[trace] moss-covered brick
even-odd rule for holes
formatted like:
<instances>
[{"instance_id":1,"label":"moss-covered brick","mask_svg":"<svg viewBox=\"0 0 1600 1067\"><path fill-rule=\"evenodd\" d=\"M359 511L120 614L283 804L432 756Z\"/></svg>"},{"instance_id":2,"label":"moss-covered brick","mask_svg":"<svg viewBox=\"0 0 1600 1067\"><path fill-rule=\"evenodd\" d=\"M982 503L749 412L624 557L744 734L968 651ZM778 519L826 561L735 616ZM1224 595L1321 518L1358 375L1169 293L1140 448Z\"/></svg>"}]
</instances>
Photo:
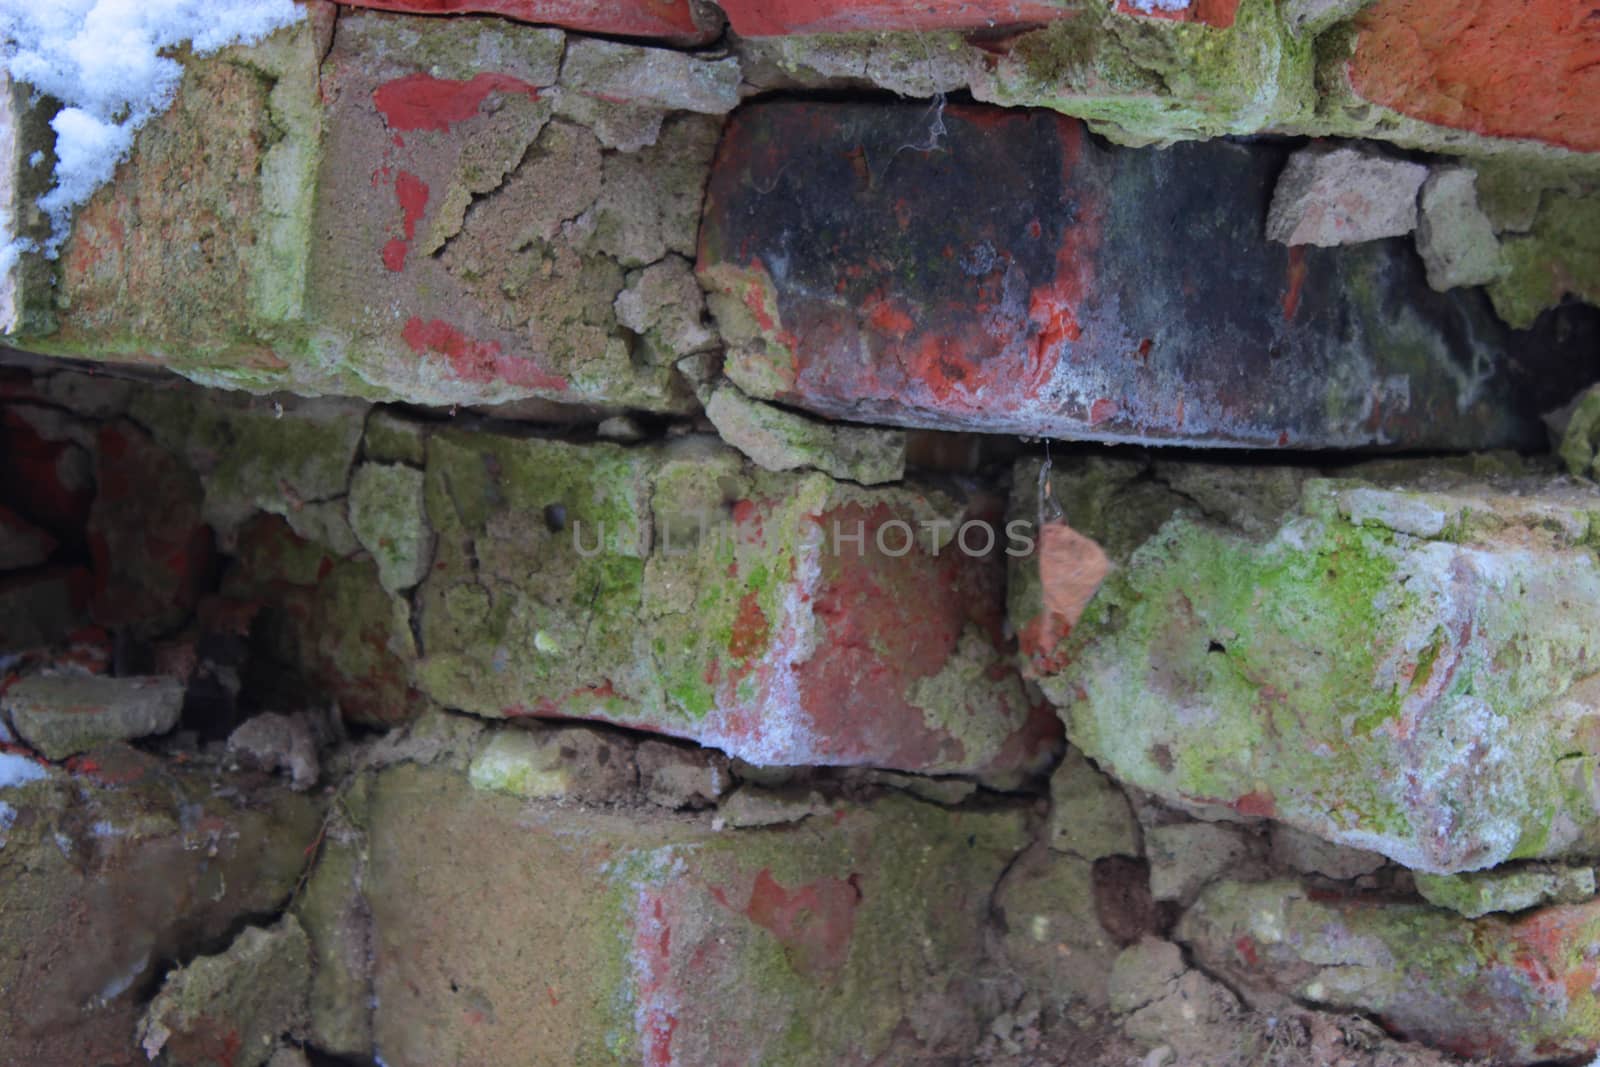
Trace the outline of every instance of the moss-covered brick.
<instances>
[{"instance_id":1,"label":"moss-covered brick","mask_svg":"<svg viewBox=\"0 0 1600 1067\"><path fill-rule=\"evenodd\" d=\"M1223 883L1208 889L1179 925L1176 936L1188 945L1198 964L1238 988L1281 993L1325 1009L1371 1013L1396 1034L1465 1056L1513 1065L1590 1057L1600 1046L1600 1012L1592 947L1600 933L1600 905L1594 901L1545 908L1512 920L1494 917L1472 920L1423 904L1318 891L1291 882Z\"/></svg>"},{"instance_id":2,"label":"moss-covered brick","mask_svg":"<svg viewBox=\"0 0 1600 1067\"><path fill-rule=\"evenodd\" d=\"M1115 140L1143 145L1304 124L1315 113L1315 51L1312 41L1296 37L1272 0L1241 0L1231 27L1140 17L1116 10L1097 10L1020 36L988 74L973 80L975 97L998 103L1049 107L1087 120Z\"/></svg>"},{"instance_id":3,"label":"moss-covered brick","mask_svg":"<svg viewBox=\"0 0 1600 1067\"><path fill-rule=\"evenodd\" d=\"M294 916L289 914L270 927L251 926L242 931L222 954L202 956L169 973L140 1023L140 1044L148 1057L176 1067L206 1067L219 1062L245 1067L260 1067L271 1057L279 1036L303 1034L308 1021L308 996L313 966L308 936Z\"/></svg>"},{"instance_id":4,"label":"moss-covered brick","mask_svg":"<svg viewBox=\"0 0 1600 1067\"><path fill-rule=\"evenodd\" d=\"M344 497L361 437L365 404L330 398L307 399L285 395L260 399L183 387L142 392L130 406L130 418L148 428L157 443L184 458L200 478L205 494L202 516L216 531L224 546L229 548L240 525L259 511L288 517L309 504Z\"/></svg>"},{"instance_id":5,"label":"moss-covered brick","mask_svg":"<svg viewBox=\"0 0 1600 1067\"><path fill-rule=\"evenodd\" d=\"M1489 293L1497 312L1510 324L1523 329L1533 324L1542 312L1559 304L1568 293L1590 303L1600 302L1600 194L1581 196L1555 192L1543 198L1531 230L1525 234L1509 234L1502 240L1502 254L1507 267L1501 278L1489 286Z\"/></svg>"},{"instance_id":6,"label":"moss-covered brick","mask_svg":"<svg viewBox=\"0 0 1600 1067\"><path fill-rule=\"evenodd\" d=\"M1112 855L1136 856L1140 855L1140 831L1127 797L1115 783L1102 774L1077 751L1071 751L1051 775L1051 806L1049 846L1056 851L1069 853L1091 862Z\"/></svg>"},{"instance_id":7,"label":"moss-covered brick","mask_svg":"<svg viewBox=\"0 0 1600 1067\"><path fill-rule=\"evenodd\" d=\"M403 416L385 408L374 408L367 419L363 441L364 457L370 460L408 464L420 467L426 462L426 424Z\"/></svg>"},{"instance_id":8,"label":"moss-covered brick","mask_svg":"<svg viewBox=\"0 0 1600 1067\"><path fill-rule=\"evenodd\" d=\"M1001 634L1001 539L987 557L968 556L951 540L968 519L999 525L999 508L920 487L868 490L813 474L764 472L712 438L684 438L666 446L584 445L439 430L430 437L425 492L429 519L438 536L435 566L417 590L422 657L417 674L421 688L441 704L482 715L591 717L688 737L762 764L862 764L930 771L1016 770L1036 767L1054 739L1048 714L1032 705L1005 659Z\"/></svg>"},{"instance_id":9,"label":"moss-covered brick","mask_svg":"<svg viewBox=\"0 0 1600 1067\"><path fill-rule=\"evenodd\" d=\"M375 929L376 1041L390 1067L417 1067L455 1059L495 1067L539 1063L707 1063L725 1059L777 1067L821 1062L862 1065L975 1043L974 981L993 884L1027 839L1026 821L1018 810L954 811L892 795L843 806L835 816L772 829L716 832L710 818L551 806L472 787L460 772L404 766L381 773L374 788L366 891ZM938 1018L937 1036L907 1021Z\"/></svg>"},{"instance_id":10,"label":"moss-covered brick","mask_svg":"<svg viewBox=\"0 0 1600 1067\"><path fill-rule=\"evenodd\" d=\"M1600 388L1592 387L1576 399L1568 415L1565 427L1561 429L1557 452L1569 472L1576 477L1600 480L1600 424Z\"/></svg>"},{"instance_id":11,"label":"moss-covered brick","mask_svg":"<svg viewBox=\"0 0 1600 1067\"><path fill-rule=\"evenodd\" d=\"M1580 852L1596 845L1594 801L1586 779L1595 744L1584 724L1600 702L1590 667L1600 650L1600 576L1587 538L1591 503L1576 486L1535 481L1463 483L1425 465L1390 465L1397 479L1381 487L1355 480L1313 480L1270 535L1247 536L1185 510L1167 521L1102 587L1040 684L1066 717L1070 739L1117 778L1182 804L1279 819L1338 843L1379 851L1413 868L1441 873L1480 868L1510 859Z\"/></svg>"},{"instance_id":12,"label":"moss-covered brick","mask_svg":"<svg viewBox=\"0 0 1600 1067\"><path fill-rule=\"evenodd\" d=\"M1472 919L1495 912L1520 912L1549 903L1582 903L1597 894L1593 867L1528 864L1453 875L1416 874L1417 891L1430 903Z\"/></svg>"},{"instance_id":13,"label":"moss-covered brick","mask_svg":"<svg viewBox=\"0 0 1600 1067\"><path fill-rule=\"evenodd\" d=\"M1056 853L1040 844L1022 854L996 886L993 906L1001 925L1004 956L1020 978L1044 1000L1051 1015L1074 1006L1103 1010L1108 1004L1107 980L1119 946L1102 925L1097 910L1093 862L1080 856Z\"/></svg>"},{"instance_id":14,"label":"moss-covered brick","mask_svg":"<svg viewBox=\"0 0 1600 1067\"><path fill-rule=\"evenodd\" d=\"M427 522L424 506L424 476L420 469L402 464L364 463L351 476L349 498L349 521L356 538L377 563L381 584L392 593L400 593L414 586L425 576L432 562L433 533Z\"/></svg>"},{"instance_id":15,"label":"moss-covered brick","mask_svg":"<svg viewBox=\"0 0 1600 1067\"><path fill-rule=\"evenodd\" d=\"M906 434L899 430L831 425L751 399L732 385L717 388L706 405L706 415L716 427L720 436L767 470L783 471L806 467L820 470L834 477L871 485L897 481L904 475Z\"/></svg>"},{"instance_id":16,"label":"moss-covered brick","mask_svg":"<svg viewBox=\"0 0 1600 1067\"><path fill-rule=\"evenodd\" d=\"M293 903L293 912L309 938L315 967L309 993L307 1036L311 1044L328 1053L352 1057L365 1055L372 1049L371 924L361 888L366 878L369 777L357 777L338 794L323 826L313 868Z\"/></svg>"}]
</instances>

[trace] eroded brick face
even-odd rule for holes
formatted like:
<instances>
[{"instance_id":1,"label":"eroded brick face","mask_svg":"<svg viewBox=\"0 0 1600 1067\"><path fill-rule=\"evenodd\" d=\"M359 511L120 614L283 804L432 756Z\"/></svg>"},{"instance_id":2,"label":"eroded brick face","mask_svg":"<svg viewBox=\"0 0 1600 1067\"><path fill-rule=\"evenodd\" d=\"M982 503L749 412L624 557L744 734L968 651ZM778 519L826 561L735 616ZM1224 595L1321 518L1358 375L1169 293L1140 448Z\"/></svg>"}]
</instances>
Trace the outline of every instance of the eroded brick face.
<instances>
[{"instance_id":1,"label":"eroded brick face","mask_svg":"<svg viewBox=\"0 0 1600 1067\"><path fill-rule=\"evenodd\" d=\"M674 353L632 348L612 309L632 270L692 253L699 198L718 123L708 115L655 113L654 132L626 152L607 144L591 127L572 122L570 109L593 97L556 85L565 43L558 32L474 26L463 32L445 23L364 14L345 17L323 73L329 125L318 193L320 225L311 288L316 316L340 341L348 370L396 395L430 395L440 402L490 402L528 397L625 404L655 410L684 410L689 400L669 365Z\"/></svg>"},{"instance_id":2,"label":"eroded brick face","mask_svg":"<svg viewBox=\"0 0 1600 1067\"><path fill-rule=\"evenodd\" d=\"M866 765L944 773L1029 771L1048 759L1058 735L1050 716L1022 689L1003 630L1003 536L993 503L962 500L927 486L864 490L817 475L763 473L707 441L625 449L450 433L430 441L426 502L440 543L433 567L417 593L423 660L416 667L422 691L442 704L493 717L586 718L687 738L762 765ZM992 546L969 533L968 544L986 554L967 554L954 540L956 529L971 520L997 532ZM927 524L943 528L936 544Z\"/></svg>"},{"instance_id":3,"label":"eroded brick face","mask_svg":"<svg viewBox=\"0 0 1600 1067\"><path fill-rule=\"evenodd\" d=\"M1108 441L1307 448L1382 446L1443 448L1535 442L1543 435L1534 418L1573 365L1559 343L1506 331L1478 301L1429 291L1412 251L1396 241L1337 248L1285 247L1265 240L1260 223L1281 160L1269 150L1194 143L1151 153L1105 148L1075 121L1046 113L977 108L783 102L747 106L735 116L723 141L709 190L698 268L730 341L727 374L746 391L832 416L947 429L989 430Z\"/></svg>"},{"instance_id":4,"label":"eroded brick face","mask_svg":"<svg viewBox=\"0 0 1600 1067\"><path fill-rule=\"evenodd\" d=\"M531 809L508 797L473 790L459 774L404 766L379 778L374 791L370 902L376 930L376 1039L388 1064L423 1067L452 1056L487 1064L521 1063L533 1046L539 1063L621 1060L655 1066L770 1062L796 1046L831 1064L909 1061L971 1040L975 972L982 950L973 936L993 882L1026 839L1017 813L950 812L898 798L840 805L805 824L759 832L759 843L683 821L561 809ZM905 970L883 966L889 946L914 947L930 961ZM914 1029L900 1023L905 1016L940 1020Z\"/></svg>"},{"instance_id":5,"label":"eroded brick face","mask_svg":"<svg viewBox=\"0 0 1600 1067\"><path fill-rule=\"evenodd\" d=\"M1347 66L1351 86L1360 97L1414 119L1477 134L1514 139L1530 139L1581 152L1600 151L1600 111L1594 104L1600 89L1600 4L1587 0L1463 0L1441 3L1424 0L1382 0L1361 15L1354 53Z\"/></svg>"}]
</instances>

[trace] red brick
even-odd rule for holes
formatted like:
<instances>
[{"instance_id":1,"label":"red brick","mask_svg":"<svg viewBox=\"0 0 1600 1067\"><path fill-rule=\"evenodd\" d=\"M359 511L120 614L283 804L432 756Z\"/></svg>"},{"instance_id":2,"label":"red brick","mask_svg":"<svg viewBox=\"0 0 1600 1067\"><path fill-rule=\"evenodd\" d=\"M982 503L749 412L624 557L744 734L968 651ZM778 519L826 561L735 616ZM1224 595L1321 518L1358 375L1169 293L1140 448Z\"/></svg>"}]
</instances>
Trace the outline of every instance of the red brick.
<instances>
[{"instance_id":1,"label":"red brick","mask_svg":"<svg viewBox=\"0 0 1600 1067\"><path fill-rule=\"evenodd\" d=\"M1595 0L1381 0L1362 14L1355 52L1347 68L1353 90L1363 98L1425 122L1495 137L1529 139L1579 151L1600 151L1600 3Z\"/></svg>"},{"instance_id":2,"label":"red brick","mask_svg":"<svg viewBox=\"0 0 1600 1067\"><path fill-rule=\"evenodd\" d=\"M733 116L713 168L697 266L730 343L726 374L747 392L831 417L902 425L1119 442L1307 448L1393 447L1472 448L1543 444L1537 413L1576 389L1582 341L1511 332L1472 294L1432 292L1411 248L1398 242L1294 250L1265 240L1261 223L1283 158L1276 149L1213 142L1180 144L1159 152L1102 147L1074 120L1050 113L948 106L931 144L926 107L782 102L748 105ZM1489 369L1490 383L1469 387L1471 365Z\"/></svg>"}]
</instances>

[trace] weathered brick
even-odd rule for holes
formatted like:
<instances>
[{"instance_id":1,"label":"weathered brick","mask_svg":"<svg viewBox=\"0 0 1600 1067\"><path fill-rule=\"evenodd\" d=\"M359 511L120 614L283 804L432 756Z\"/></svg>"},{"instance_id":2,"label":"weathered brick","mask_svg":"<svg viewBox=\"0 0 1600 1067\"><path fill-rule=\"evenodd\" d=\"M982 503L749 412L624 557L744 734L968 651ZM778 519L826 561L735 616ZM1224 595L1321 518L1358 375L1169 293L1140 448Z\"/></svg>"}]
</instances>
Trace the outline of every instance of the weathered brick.
<instances>
[{"instance_id":1,"label":"weathered brick","mask_svg":"<svg viewBox=\"0 0 1600 1067\"><path fill-rule=\"evenodd\" d=\"M421 640L418 686L441 704L492 717L528 715L591 718L686 737L758 764L859 764L939 772L1014 771L1034 767L1050 750L1054 733L1047 711L1032 705L1009 662L1001 632L1004 535L996 501L962 501L925 486L867 490L814 474L774 474L752 467L732 450L700 437L663 447L577 444L437 431L428 442L427 507L438 541L433 571L416 590ZM987 522L996 542L988 547L981 526L966 533L969 556L951 539L967 520Z\"/></svg>"},{"instance_id":2,"label":"weathered brick","mask_svg":"<svg viewBox=\"0 0 1600 1067\"><path fill-rule=\"evenodd\" d=\"M994 907L1004 932L1002 943L1005 955L1018 977L1055 1011L1077 1001L1093 1009L1103 1009L1108 1004L1107 977L1117 954L1117 944L1102 926L1096 913L1092 863L1082 857L1057 854L1038 844L1018 858L995 888Z\"/></svg>"},{"instance_id":3,"label":"weathered brick","mask_svg":"<svg viewBox=\"0 0 1600 1067\"><path fill-rule=\"evenodd\" d=\"M259 43L188 62L172 106L140 129L126 165L75 214L48 314L15 315L16 344L32 351L163 365L209 385L440 404L488 404L534 397L672 411L689 411L694 401L672 370L682 330L659 330L639 352L613 308L634 270L693 255L701 196L722 113L739 102L739 63L694 52L566 38L562 31L488 19L451 20L350 11L332 36L332 5L313 2L309 17ZM7 282L26 282L41 257L25 254ZM683 309L697 323L699 293Z\"/></svg>"},{"instance_id":4,"label":"weathered brick","mask_svg":"<svg viewBox=\"0 0 1600 1067\"><path fill-rule=\"evenodd\" d=\"M1314 479L1268 534L1245 534L1188 510L1172 516L1101 589L1039 684L1062 709L1072 741L1120 780L1185 807L1279 820L1344 845L1376 851L1415 869L1447 874L1522 858L1586 855L1596 846L1595 769L1600 753L1593 725L1600 703L1592 666L1600 648L1600 575L1591 546L1597 506L1592 493L1568 483L1529 478L1464 482L1438 467L1396 465L1372 472L1384 482Z\"/></svg>"},{"instance_id":5,"label":"weathered brick","mask_svg":"<svg viewBox=\"0 0 1600 1067\"><path fill-rule=\"evenodd\" d=\"M574 39L568 42L562 61L561 82L564 87L613 102L640 105L666 110L682 110L710 114L724 114L739 104L740 72L738 61L732 57L707 61L692 53L589 39Z\"/></svg>"},{"instance_id":6,"label":"weathered brick","mask_svg":"<svg viewBox=\"0 0 1600 1067\"><path fill-rule=\"evenodd\" d=\"M368 827L370 858L364 881L374 925L376 1044L389 1067L422 1067L450 1060L497 1067L534 1063L640 1062L658 1067L716 1063L822 1062L852 1065L963 1056L977 1040L974 982L993 885L1026 839L1025 821L1017 810L953 811L890 795L781 829L716 832L709 818L554 807L472 788L459 771L401 766L377 777Z\"/></svg>"},{"instance_id":7,"label":"weathered brick","mask_svg":"<svg viewBox=\"0 0 1600 1067\"><path fill-rule=\"evenodd\" d=\"M1581 359L1554 335L1510 333L1476 299L1430 291L1412 249L1393 241L1336 249L1286 249L1263 239L1260 226L1282 157L1274 150L1223 144L1179 145L1161 152L1103 149L1074 121L1041 113L946 106L932 123L924 107L783 102L752 105L736 112L721 147L709 191L698 269L730 346L726 374L747 393L845 419L1098 440L1304 448L1384 446L1468 448L1543 441L1535 415L1570 388Z\"/></svg>"},{"instance_id":8,"label":"weathered brick","mask_svg":"<svg viewBox=\"0 0 1600 1067\"><path fill-rule=\"evenodd\" d=\"M181 458L198 477L204 490L203 517L215 530L224 548L231 548L239 526L261 512L280 515L308 531L322 528L338 542L330 548L344 549L349 533L316 513L316 505L337 501L341 513L355 455L362 441L364 404L332 398L304 398L287 395L265 398L183 387L142 393L131 405L130 416L148 428L157 444Z\"/></svg>"},{"instance_id":9,"label":"weathered brick","mask_svg":"<svg viewBox=\"0 0 1600 1067\"><path fill-rule=\"evenodd\" d=\"M710 109L707 92L731 107L726 65L678 54L592 42L579 47L571 86L556 88L564 42L560 32L491 23L408 19L362 13L346 16L323 70L328 129L317 190L319 218L311 283L311 315L328 333L331 361L381 395L434 403L491 403L533 397L683 411L693 402L670 365L681 352L644 349L636 362L612 306L626 285L625 270L692 253L700 198L719 122L711 116L678 113L658 122L659 132L628 153L606 147L592 130L558 117L557 104L592 89L632 98L639 67L666 61L683 85L666 96Z\"/></svg>"},{"instance_id":10,"label":"weathered brick","mask_svg":"<svg viewBox=\"0 0 1600 1067\"><path fill-rule=\"evenodd\" d=\"M930 0L878 0L870 5L849 0L725 0L721 4L735 33L748 37L800 34L941 30L946 29L983 29L1019 25L1035 25L1080 14L1076 7L1047 0Z\"/></svg>"},{"instance_id":11,"label":"weathered brick","mask_svg":"<svg viewBox=\"0 0 1600 1067\"><path fill-rule=\"evenodd\" d=\"M56 269L54 324L42 317L20 324L27 349L104 360L163 364L210 382L245 387L309 379L321 371L309 362L303 319L313 182L321 132L321 111L317 101L318 63L332 30L332 5L312 2L306 18L251 47L235 47L186 63L183 82L170 107L145 125L116 177L78 210Z\"/></svg>"},{"instance_id":12,"label":"weathered brick","mask_svg":"<svg viewBox=\"0 0 1600 1067\"><path fill-rule=\"evenodd\" d=\"M1496 138L1536 141L1582 152L1600 152L1600 42L1593 30L1600 8L1590 0L1381 0L1360 14L1355 45L1343 69L1353 95L1411 119Z\"/></svg>"},{"instance_id":13,"label":"weathered brick","mask_svg":"<svg viewBox=\"0 0 1600 1067\"><path fill-rule=\"evenodd\" d=\"M1600 905L1595 902L1541 909L1509 921L1493 918L1474 921L1419 903L1376 900L1319 891L1283 881L1254 884L1224 883L1207 890L1177 931L1203 967L1241 989L1282 993L1323 1008L1370 1013L1396 1034L1468 1057L1518 1064L1589 1057L1600 1048L1600 980L1592 948L1600 932Z\"/></svg>"},{"instance_id":14,"label":"weathered brick","mask_svg":"<svg viewBox=\"0 0 1600 1067\"><path fill-rule=\"evenodd\" d=\"M113 677L66 674L31 676L12 685L0 699L0 703L19 736L47 758L57 761L113 741L129 740L166 733L177 725L183 702L184 685L176 679L164 677Z\"/></svg>"},{"instance_id":15,"label":"weathered brick","mask_svg":"<svg viewBox=\"0 0 1600 1067\"><path fill-rule=\"evenodd\" d=\"M321 819L320 804L305 796L259 789L254 779L235 779L231 790L219 790L215 769L171 764L123 747L96 750L77 764L81 773L0 786L0 882L6 886L4 908L0 908L0 988L6 989L6 1008L0 1012L0 1046L11 1063L133 1065L148 1061L135 1044L135 1021L159 966L213 946L247 917L269 914L284 905L303 869Z\"/></svg>"}]
</instances>

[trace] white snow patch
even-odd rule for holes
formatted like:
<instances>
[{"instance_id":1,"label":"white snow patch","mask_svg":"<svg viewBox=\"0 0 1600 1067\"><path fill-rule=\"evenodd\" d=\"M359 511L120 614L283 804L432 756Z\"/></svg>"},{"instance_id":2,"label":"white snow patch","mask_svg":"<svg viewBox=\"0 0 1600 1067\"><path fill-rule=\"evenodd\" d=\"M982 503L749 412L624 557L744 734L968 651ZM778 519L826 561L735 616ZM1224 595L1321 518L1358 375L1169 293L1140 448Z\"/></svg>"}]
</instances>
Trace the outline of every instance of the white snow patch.
<instances>
[{"instance_id":1,"label":"white snow patch","mask_svg":"<svg viewBox=\"0 0 1600 1067\"><path fill-rule=\"evenodd\" d=\"M10 753L0 753L0 789L8 788L47 778L49 774L48 770L26 757Z\"/></svg>"},{"instance_id":2,"label":"white snow patch","mask_svg":"<svg viewBox=\"0 0 1600 1067\"><path fill-rule=\"evenodd\" d=\"M1139 11L1146 13L1152 13L1158 11L1170 12L1186 10L1189 6L1191 0L1130 0L1130 6Z\"/></svg>"},{"instance_id":3,"label":"white snow patch","mask_svg":"<svg viewBox=\"0 0 1600 1067\"><path fill-rule=\"evenodd\" d=\"M4 848L7 841L7 832L14 823L18 813L15 808L4 802L0 802L0 848Z\"/></svg>"},{"instance_id":4,"label":"white snow patch","mask_svg":"<svg viewBox=\"0 0 1600 1067\"><path fill-rule=\"evenodd\" d=\"M12 78L61 101L64 106L50 123L56 135L55 185L37 202L51 219L52 231L43 251L53 259L69 234L71 213L110 177L131 146L135 131L170 104L182 75L181 63L161 53L188 43L201 56L233 44L253 42L304 17L294 0L3 0L0 9L0 56ZM16 239L8 216L0 219L0 272L7 270L27 243Z\"/></svg>"}]
</instances>

